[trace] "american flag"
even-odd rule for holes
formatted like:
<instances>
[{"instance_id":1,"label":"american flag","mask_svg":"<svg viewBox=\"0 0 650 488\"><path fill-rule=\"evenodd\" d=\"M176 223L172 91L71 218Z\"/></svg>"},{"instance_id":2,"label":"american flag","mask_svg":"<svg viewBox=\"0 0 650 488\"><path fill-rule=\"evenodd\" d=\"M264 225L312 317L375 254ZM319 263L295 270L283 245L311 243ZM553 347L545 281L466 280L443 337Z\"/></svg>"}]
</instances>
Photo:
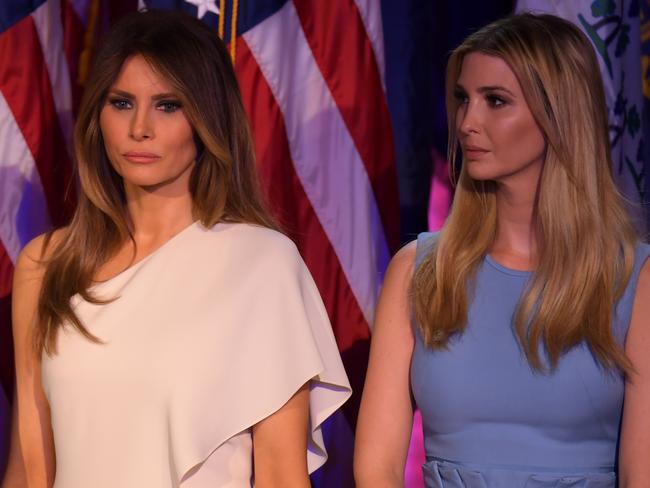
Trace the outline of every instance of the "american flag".
<instances>
[{"instance_id":1,"label":"american flag","mask_svg":"<svg viewBox=\"0 0 650 488\"><path fill-rule=\"evenodd\" d=\"M325 433L331 460L314 476L316 486L353 486L351 467L353 434L367 360L370 332L379 286L389 259L399 242L398 203L393 144L384 81L383 33L379 0L153 0L140 3L139 7L183 10L207 22L229 45L254 136L257 159L263 187L276 217L297 244L322 294L355 394L343 410L330 421ZM0 186L0 293L9 295L12 264L23 245L34 236L65 221L67 207L64 197L70 174L70 136L78 85L87 66L88 52L108 4L97 0L59 0L35 1L3 0L0 6ZM6 334L9 327L6 317L1 325Z\"/></svg>"}]
</instances>

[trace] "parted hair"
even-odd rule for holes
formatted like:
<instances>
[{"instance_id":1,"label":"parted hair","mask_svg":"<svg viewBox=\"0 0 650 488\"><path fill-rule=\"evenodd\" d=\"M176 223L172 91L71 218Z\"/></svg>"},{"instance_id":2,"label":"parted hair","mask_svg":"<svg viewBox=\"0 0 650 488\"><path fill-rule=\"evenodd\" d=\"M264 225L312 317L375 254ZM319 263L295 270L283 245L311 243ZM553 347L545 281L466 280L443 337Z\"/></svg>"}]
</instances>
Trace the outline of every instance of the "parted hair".
<instances>
[{"instance_id":1,"label":"parted hair","mask_svg":"<svg viewBox=\"0 0 650 488\"><path fill-rule=\"evenodd\" d=\"M184 13L165 11L147 11L130 14L118 22L108 34L97 53L85 87L74 132L75 158L80 190L78 205L69 226L63 229L55 242L47 237L44 246L53 245L45 264L45 271L39 298L34 338L35 352L56 353L56 333L67 322L90 340L98 341L79 320L71 306L70 299L77 294L91 303L104 303L92 295L90 288L98 268L115 254L124 243L133 238L126 206L123 181L108 159L99 123L99 116L110 88L115 81L125 60L134 55L141 55L154 70L168 81L180 99L185 114L194 132L197 145L197 158L192 169L189 185L193 204L193 216L208 228L220 221L253 223L272 228L276 227L263 202L257 178L252 140L233 67L223 42L202 22Z\"/></svg>"},{"instance_id":2,"label":"parted hair","mask_svg":"<svg viewBox=\"0 0 650 488\"><path fill-rule=\"evenodd\" d=\"M637 235L613 180L605 96L596 54L588 38L574 24L554 16L525 13L497 20L471 35L449 56L446 79L446 98L449 130L448 155L456 189L450 214L436 242L414 274L411 285L411 297L415 318L426 344L433 349L445 348L451 336L464 331L477 270L495 239L497 225L496 182L472 180L462 163L455 173L458 140L455 132L458 101L454 98L454 89L460 74L464 57L469 53L478 52L503 59L516 75L527 103L544 136L547 147L534 207L534 222L539 253L538 264L519 302L513 318L514 329L520 345L532 368L540 372L553 370L562 355L584 341L598 362L607 369L631 373L632 365L611 331L613 311L631 276Z\"/></svg>"}]
</instances>

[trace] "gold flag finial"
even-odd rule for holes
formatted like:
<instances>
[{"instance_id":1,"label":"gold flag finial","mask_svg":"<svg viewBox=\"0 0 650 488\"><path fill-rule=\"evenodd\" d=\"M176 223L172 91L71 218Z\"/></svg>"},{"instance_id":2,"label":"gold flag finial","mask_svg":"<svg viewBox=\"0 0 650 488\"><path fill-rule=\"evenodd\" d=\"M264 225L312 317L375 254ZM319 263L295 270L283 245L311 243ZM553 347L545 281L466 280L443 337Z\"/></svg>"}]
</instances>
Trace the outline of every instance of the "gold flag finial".
<instances>
[{"instance_id":1,"label":"gold flag finial","mask_svg":"<svg viewBox=\"0 0 650 488\"><path fill-rule=\"evenodd\" d=\"M238 0L233 0L232 9L231 25L230 48L230 52L233 65L235 64L236 50L236 40L237 26L238 4Z\"/></svg>"}]
</instances>

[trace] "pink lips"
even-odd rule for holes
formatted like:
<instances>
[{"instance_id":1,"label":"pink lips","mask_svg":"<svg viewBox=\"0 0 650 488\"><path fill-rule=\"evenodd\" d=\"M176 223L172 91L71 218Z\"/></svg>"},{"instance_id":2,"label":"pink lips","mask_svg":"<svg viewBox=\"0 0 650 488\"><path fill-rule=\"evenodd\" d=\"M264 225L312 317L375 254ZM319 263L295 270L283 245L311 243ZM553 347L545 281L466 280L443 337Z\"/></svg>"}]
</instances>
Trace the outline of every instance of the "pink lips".
<instances>
[{"instance_id":1,"label":"pink lips","mask_svg":"<svg viewBox=\"0 0 650 488\"><path fill-rule=\"evenodd\" d=\"M124 158L131 162L141 164L147 164L152 163L160 159L159 155L153 153L137 151L131 151L123 154Z\"/></svg>"},{"instance_id":2,"label":"pink lips","mask_svg":"<svg viewBox=\"0 0 650 488\"><path fill-rule=\"evenodd\" d=\"M463 153L467 159L474 159L479 158L485 154L489 152L488 150L477 146L469 145L463 145Z\"/></svg>"}]
</instances>

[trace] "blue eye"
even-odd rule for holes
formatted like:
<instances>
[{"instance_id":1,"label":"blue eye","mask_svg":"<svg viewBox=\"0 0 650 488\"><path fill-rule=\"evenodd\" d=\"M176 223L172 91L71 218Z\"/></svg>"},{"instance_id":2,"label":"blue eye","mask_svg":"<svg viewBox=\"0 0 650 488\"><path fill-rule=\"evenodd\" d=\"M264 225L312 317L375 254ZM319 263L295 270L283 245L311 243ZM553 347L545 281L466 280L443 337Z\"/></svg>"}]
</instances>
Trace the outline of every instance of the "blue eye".
<instances>
[{"instance_id":1,"label":"blue eye","mask_svg":"<svg viewBox=\"0 0 650 488\"><path fill-rule=\"evenodd\" d=\"M178 101L162 101L155 107L158 109L166 113L171 113L175 112L181 108L182 106L180 102Z\"/></svg>"},{"instance_id":2,"label":"blue eye","mask_svg":"<svg viewBox=\"0 0 650 488\"><path fill-rule=\"evenodd\" d=\"M131 103L129 100L121 98L114 98L109 100L109 104L111 105L118 110L123 110L130 109L131 107Z\"/></svg>"}]
</instances>

